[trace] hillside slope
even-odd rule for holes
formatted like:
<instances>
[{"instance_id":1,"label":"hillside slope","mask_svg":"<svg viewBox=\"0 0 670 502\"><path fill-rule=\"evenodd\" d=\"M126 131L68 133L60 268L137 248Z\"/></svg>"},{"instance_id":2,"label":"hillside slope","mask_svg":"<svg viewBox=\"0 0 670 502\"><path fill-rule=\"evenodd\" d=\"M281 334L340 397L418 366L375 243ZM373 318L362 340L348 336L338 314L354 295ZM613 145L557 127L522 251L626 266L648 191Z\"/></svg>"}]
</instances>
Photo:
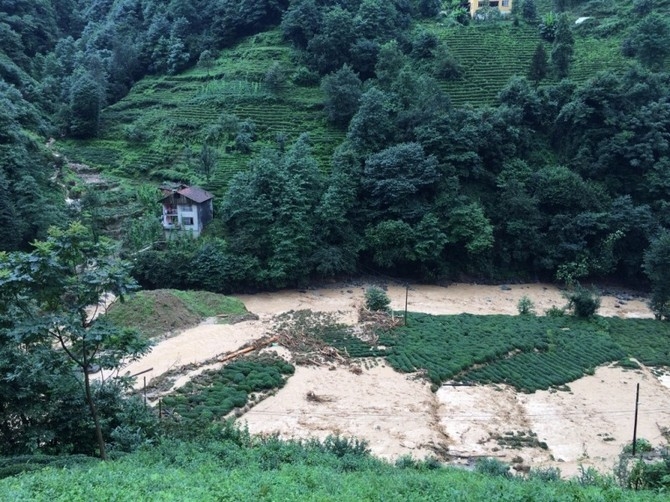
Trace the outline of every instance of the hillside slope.
<instances>
[{"instance_id":1,"label":"hillside slope","mask_svg":"<svg viewBox=\"0 0 670 502\"><path fill-rule=\"evenodd\" d=\"M86 141L70 141L59 145L70 158L125 177L159 180L169 179L199 183L221 196L233 174L246 167L251 155L266 146L289 144L305 131L309 133L315 156L324 170L328 170L333 151L344 138L344 132L327 123L323 109L324 94L318 86L319 78L301 65L297 53L283 40L280 30L272 30L247 38L233 48L223 50L211 67L196 67L177 75L146 77L136 84L127 97L103 110L101 133L98 139ZM538 43L544 43L549 53L552 45L541 40L537 26L507 21L491 24L452 25L444 20L418 23L416 31L426 30L444 42L463 70L460 78L453 80L442 79L440 84L455 106L481 106L494 104L498 93L513 76L527 76L533 53ZM605 37L596 29L575 26L575 52L570 78L576 82L582 82L604 69L623 71L633 63L620 54L621 35ZM236 141L240 121L252 121L255 140L249 150L240 149ZM216 167L207 176L200 168L200 153L204 144L215 148ZM280 74L279 85L270 85L267 72L274 67Z\"/></svg>"}]
</instances>

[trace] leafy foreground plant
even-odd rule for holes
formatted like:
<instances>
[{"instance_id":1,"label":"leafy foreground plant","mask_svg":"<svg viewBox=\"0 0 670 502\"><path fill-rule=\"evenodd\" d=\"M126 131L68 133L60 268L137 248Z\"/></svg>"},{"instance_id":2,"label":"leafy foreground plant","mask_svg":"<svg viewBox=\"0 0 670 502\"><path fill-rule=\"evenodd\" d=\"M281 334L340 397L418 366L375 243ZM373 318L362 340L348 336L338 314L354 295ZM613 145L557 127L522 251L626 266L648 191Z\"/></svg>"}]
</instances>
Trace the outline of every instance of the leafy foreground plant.
<instances>
[{"instance_id":1,"label":"leafy foreground plant","mask_svg":"<svg viewBox=\"0 0 670 502\"><path fill-rule=\"evenodd\" d=\"M387 294L383 289L373 286L366 289L365 294L365 304L368 309L372 311L388 311L390 303L390 299Z\"/></svg>"},{"instance_id":2,"label":"leafy foreground plant","mask_svg":"<svg viewBox=\"0 0 670 502\"><path fill-rule=\"evenodd\" d=\"M551 501L666 501L665 494L621 490L610 481L600 486L583 486L576 482L553 480L549 482L504 477L504 465L486 469L496 476L454 468L442 468L429 461L403 461L396 467L372 457L359 441L338 437L331 437L322 442L314 440L306 442L281 441L274 437L253 440L246 432L225 424L210 428L202 437L190 442L168 439L155 447L131 454L115 461L64 470L49 468L42 471L0 481L0 495L6 500L64 501L73 502L88 500L149 501L176 500L321 500L344 501L379 500L415 501L431 500L486 501L520 501L524 500Z\"/></svg>"},{"instance_id":3,"label":"leafy foreground plant","mask_svg":"<svg viewBox=\"0 0 670 502\"><path fill-rule=\"evenodd\" d=\"M8 449L33 451L50 448L72 452L72 447L55 431L66 422L71 422L67 428L87 430L80 416L69 416L65 419L58 414L71 411L58 408L58 403L71 398L69 388L79 383L84 396L88 415L94 424L95 442L91 436L88 449L84 443L76 453L92 453L96 442L98 456L106 458L106 439L103 434L105 423L111 419L100 412L101 394L115 390L108 382L98 388L90 374L101 369L117 370L124 361L132 361L148 351L149 342L141 338L136 331L119 328L96 315L106 308L105 296L111 294L121 300L136 286L129 274L129 264L116 258L113 242L103 238L97 238L80 223L74 223L65 229L51 228L46 240L33 242L34 250L30 253L0 253L0 403L0 454Z\"/></svg>"}]
</instances>

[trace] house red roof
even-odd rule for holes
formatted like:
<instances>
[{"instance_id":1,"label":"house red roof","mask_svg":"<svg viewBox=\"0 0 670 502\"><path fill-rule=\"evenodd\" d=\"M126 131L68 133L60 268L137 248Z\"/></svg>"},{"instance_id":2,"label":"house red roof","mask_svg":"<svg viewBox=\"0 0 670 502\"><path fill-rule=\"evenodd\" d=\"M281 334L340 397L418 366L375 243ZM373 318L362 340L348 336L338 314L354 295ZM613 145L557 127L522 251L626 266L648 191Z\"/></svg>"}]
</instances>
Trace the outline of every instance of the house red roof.
<instances>
[{"instance_id":1,"label":"house red roof","mask_svg":"<svg viewBox=\"0 0 670 502\"><path fill-rule=\"evenodd\" d=\"M186 187L176 192L181 195L197 203L201 203L213 198L214 195L203 189L198 187L193 186L191 187Z\"/></svg>"},{"instance_id":2,"label":"house red roof","mask_svg":"<svg viewBox=\"0 0 670 502\"><path fill-rule=\"evenodd\" d=\"M163 191L164 197L160 200L164 200L170 197L174 194L178 194L196 203L201 203L211 199L215 196L214 195L199 187L191 186L191 187L182 185L181 187L173 189L166 187L160 187Z\"/></svg>"}]
</instances>

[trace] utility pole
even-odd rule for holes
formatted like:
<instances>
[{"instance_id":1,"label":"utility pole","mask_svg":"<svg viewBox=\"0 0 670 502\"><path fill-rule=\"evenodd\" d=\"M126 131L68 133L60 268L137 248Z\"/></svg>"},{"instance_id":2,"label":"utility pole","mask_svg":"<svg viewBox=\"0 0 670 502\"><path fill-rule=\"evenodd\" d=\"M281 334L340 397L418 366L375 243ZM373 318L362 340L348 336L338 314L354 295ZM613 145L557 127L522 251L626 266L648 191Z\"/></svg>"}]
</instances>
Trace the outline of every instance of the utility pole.
<instances>
[{"instance_id":1,"label":"utility pole","mask_svg":"<svg viewBox=\"0 0 670 502\"><path fill-rule=\"evenodd\" d=\"M636 452L637 427L638 419L638 414L639 394L640 384L637 382L636 391L635 411L634 418L634 425L633 438L632 451L632 455L635 456Z\"/></svg>"},{"instance_id":2,"label":"utility pole","mask_svg":"<svg viewBox=\"0 0 670 502\"><path fill-rule=\"evenodd\" d=\"M407 326L408 305L408 296L409 286L410 285L406 284L406 295L405 302L404 321L404 325Z\"/></svg>"}]
</instances>

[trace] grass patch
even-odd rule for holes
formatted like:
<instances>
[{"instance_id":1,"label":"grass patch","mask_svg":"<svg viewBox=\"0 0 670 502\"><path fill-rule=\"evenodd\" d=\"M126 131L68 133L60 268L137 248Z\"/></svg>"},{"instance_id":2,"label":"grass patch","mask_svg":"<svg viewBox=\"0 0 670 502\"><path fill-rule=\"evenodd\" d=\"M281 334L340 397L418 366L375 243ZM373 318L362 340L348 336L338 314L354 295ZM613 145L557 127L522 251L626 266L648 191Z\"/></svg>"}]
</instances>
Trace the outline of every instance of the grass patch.
<instances>
[{"instance_id":1,"label":"grass patch","mask_svg":"<svg viewBox=\"0 0 670 502\"><path fill-rule=\"evenodd\" d=\"M242 302L234 298L214 293L202 291L183 291L164 289L141 291L131 296L123 303L117 302L109 310L106 315L111 321L120 326L137 329L146 337L152 338L195 326L208 317L221 316L221 320L232 319L248 314Z\"/></svg>"},{"instance_id":2,"label":"grass patch","mask_svg":"<svg viewBox=\"0 0 670 502\"><path fill-rule=\"evenodd\" d=\"M220 315L228 315L233 316L246 314L247 311L243 303L239 299L205 291L193 291L171 290L172 294L183 301L185 305L189 310L198 314L204 317L212 317Z\"/></svg>"}]
</instances>

